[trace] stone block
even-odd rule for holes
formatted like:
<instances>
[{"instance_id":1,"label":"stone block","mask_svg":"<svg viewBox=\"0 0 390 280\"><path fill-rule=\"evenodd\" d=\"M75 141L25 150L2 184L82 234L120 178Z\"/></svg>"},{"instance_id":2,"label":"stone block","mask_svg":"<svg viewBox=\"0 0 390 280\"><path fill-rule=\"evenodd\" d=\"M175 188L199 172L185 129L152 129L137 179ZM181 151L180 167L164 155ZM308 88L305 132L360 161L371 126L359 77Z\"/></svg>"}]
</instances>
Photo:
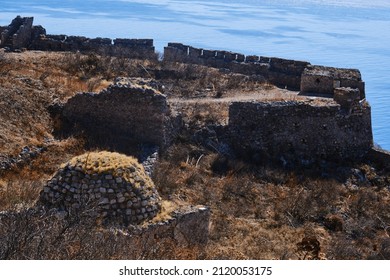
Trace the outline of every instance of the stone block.
<instances>
[{"instance_id":1,"label":"stone block","mask_svg":"<svg viewBox=\"0 0 390 280\"><path fill-rule=\"evenodd\" d=\"M358 88L361 95L361 99L364 98L364 83L361 79L361 75L359 70L353 69L348 69L328 67L322 66L310 65L305 68L302 74L300 89L301 93L312 94L317 94L324 95L333 96L335 88L341 87L345 87Z\"/></svg>"},{"instance_id":2,"label":"stone block","mask_svg":"<svg viewBox=\"0 0 390 280\"><path fill-rule=\"evenodd\" d=\"M334 100L344 108L350 108L357 104L359 104L360 96L360 90L357 88L353 88L339 87L334 89L334 97L333 95Z\"/></svg>"}]
</instances>

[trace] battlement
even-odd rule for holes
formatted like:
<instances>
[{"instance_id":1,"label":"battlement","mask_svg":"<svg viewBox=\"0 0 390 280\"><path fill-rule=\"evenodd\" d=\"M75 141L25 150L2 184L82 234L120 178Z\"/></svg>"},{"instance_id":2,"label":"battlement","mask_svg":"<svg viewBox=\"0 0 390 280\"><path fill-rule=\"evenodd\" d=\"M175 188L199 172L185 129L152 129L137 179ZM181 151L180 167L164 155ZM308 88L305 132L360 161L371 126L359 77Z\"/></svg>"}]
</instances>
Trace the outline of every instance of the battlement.
<instances>
[{"instance_id":1,"label":"battlement","mask_svg":"<svg viewBox=\"0 0 390 280\"><path fill-rule=\"evenodd\" d=\"M12 50L21 49L48 51L68 51L93 52L101 55L124 56L129 58L150 59L157 59L152 39L123 39L119 38L113 40L109 38L89 38L82 36L54 35L46 34L46 30L41 26L33 26L33 17L23 17L18 16L13 20L9 26L0 27L0 47L5 47Z\"/></svg>"},{"instance_id":2,"label":"battlement","mask_svg":"<svg viewBox=\"0 0 390 280\"><path fill-rule=\"evenodd\" d=\"M360 99L365 99L365 85L361 77L360 71L356 69L349 69L312 65L308 62L280 58L251 55L246 56L239 53L224 51L200 49L179 43L168 43L168 46L164 48L164 61L171 62L190 63L203 65L211 67L228 69L233 72L248 75L261 75L270 83L283 88L287 88L293 90L300 90L301 94L310 95L319 95L329 97L333 97L336 88L344 87L357 88L360 93Z\"/></svg>"},{"instance_id":3,"label":"battlement","mask_svg":"<svg viewBox=\"0 0 390 280\"><path fill-rule=\"evenodd\" d=\"M237 73L249 75L262 75L270 82L278 86L289 88L295 90L299 90L301 80L301 76L306 66L310 65L310 63L303 61L298 61L272 57L261 57L253 55L245 56L244 54L220 50L212 50L200 49L178 43L168 43L168 46L164 48L164 61L172 62L193 63L218 68L225 68Z\"/></svg>"},{"instance_id":4,"label":"battlement","mask_svg":"<svg viewBox=\"0 0 390 280\"><path fill-rule=\"evenodd\" d=\"M308 62L272 57L249 55L222 50L212 50L197 48L179 43L169 43L164 49L164 62L172 62L198 64L221 69L227 69L235 73L262 76L266 81L279 87L299 91L307 95L324 95L332 98L336 88L344 87L357 88L360 92L360 100L365 98L364 82L362 81L360 72L356 69L346 69L312 65ZM152 39L134 39L118 38L113 40L109 38L89 38L82 36L54 35L46 34L46 30L41 26L33 26L33 17L23 17L18 16L7 26L0 27L0 47L5 47L12 50L21 49L48 51L78 51L87 53L91 52L102 55L119 56L142 59L157 59Z\"/></svg>"}]
</instances>

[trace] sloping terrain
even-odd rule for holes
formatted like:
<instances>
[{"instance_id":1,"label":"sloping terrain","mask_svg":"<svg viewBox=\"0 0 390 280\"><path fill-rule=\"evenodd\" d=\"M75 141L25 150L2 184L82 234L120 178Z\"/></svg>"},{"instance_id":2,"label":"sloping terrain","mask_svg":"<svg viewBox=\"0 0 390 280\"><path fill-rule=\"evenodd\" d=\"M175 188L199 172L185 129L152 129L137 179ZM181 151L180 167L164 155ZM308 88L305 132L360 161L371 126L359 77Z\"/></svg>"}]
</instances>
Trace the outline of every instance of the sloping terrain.
<instances>
[{"instance_id":1,"label":"sloping terrain","mask_svg":"<svg viewBox=\"0 0 390 280\"><path fill-rule=\"evenodd\" d=\"M0 171L0 211L23 209L34 204L44 183L62 163L89 150L84 144L83 134L65 138L55 138L52 133L57 121L51 118L48 108L51 104L65 100L80 91L98 91L113 82L117 76L124 76L154 79L156 84L168 97L174 110L181 112L187 129L178 138L175 144L162 154L156 167L153 179L162 197L177 203L210 206L212 211L209 243L205 249L161 252L152 258L206 259L390 259L390 171L373 165L368 162L335 164L323 162L315 165L285 168L279 162L268 162L256 165L228 156L228 151L211 137L212 132L202 129L226 123L228 103L240 99L293 100L303 98L296 93L278 89L255 77L220 72L216 69L199 66L104 57L93 55L86 56L75 53L28 52L18 53L5 53L0 51L0 161L16 159L16 163ZM31 152L36 147L44 147L38 153L18 162L22 151L26 145ZM24 258L28 248L21 248L21 253L13 258ZM61 258L77 258L77 254L64 254ZM116 255L112 258L126 258L126 255Z\"/></svg>"}]
</instances>

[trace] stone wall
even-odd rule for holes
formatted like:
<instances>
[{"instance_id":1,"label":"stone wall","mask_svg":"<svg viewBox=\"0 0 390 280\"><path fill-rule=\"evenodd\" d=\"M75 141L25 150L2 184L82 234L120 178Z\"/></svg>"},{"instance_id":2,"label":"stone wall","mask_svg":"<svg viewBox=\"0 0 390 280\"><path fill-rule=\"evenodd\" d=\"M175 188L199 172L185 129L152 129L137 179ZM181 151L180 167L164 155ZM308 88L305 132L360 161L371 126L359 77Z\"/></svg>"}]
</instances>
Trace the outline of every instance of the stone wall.
<instances>
[{"instance_id":1,"label":"stone wall","mask_svg":"<svg viewBox=\"0 0 390 280\"><path fill-rule=\"evenodd\" d=\"M164 48L164 61L171 62L193 63L219 68L227 68L234 72L249 75L262 75L270 82L278 86L289 88L295 90L299 90L301 82L301 76L305 68L309 64L308 62L291 60L272 57L246 56L242 54L227 51L215 50L210 50L200 49L178 43L168 43L168 46Z\"/></svg>"},{"instance_id":2,"label":"stone wall","mask_svg":"<svg viewBox=\"0 0 390 280\"><path fill-rule=\"evenodd\" d=\"M17 16L8 26L4 26L0 28L1 33L0 38L0 47L21 48L26 48L31 40L33 17L23 17Z\"/></svg>"},{"instance_id":3,"label":"stone wall","mask_svg":"<svg viewBox=\"0 0 390 280\"><path fill-rule=\"evenodd\" d=\"M92 52L102 55L120 56L132 58L147 59L156 59L155 48L154 48L152 39L115 39L113 40L109 38L89 38L81 36L53 35L41 35L39 38L31 42L29 49L47 51L79 51L87 53Z\"/></svg>"},{"instance_id":4,"label":"stone wall","mask_svg":"<svg viewBox=\"0 0 390 280\"><path fill-rule=\"evenodd\" d=\"M177 121L177 117L171 115L171 111L167 101L166 96L146 85L117 83L98 93L80 93L69 99L63 106L60 111L60 118L63 124L62 129L68 130L69 133L75 134L82 132L86 135L90 144L115 150L125 153L132 153L131 148L138 149L140 145L145 145L156 146L163 148L170 144L176 134L177 127L180 123Z\"/></svg>"},{"instance_id":5,"label":"stone wall","mask_svg":"<svg viewBox=\"0 0 390 280\"><path fill-rule=\"evenodd\" d=\"M308 160L325 159L334 161L361 158L373 145L372 138L370 106L362 101L357 106L345 109L335 102L330 102L326 104L316 104L312 102L302 102L290 101L288 102L234 102L229 109L229 127L233 149L241 156L257 161L265 160L270 158L299 160L303 161Z\"/></svg>"},{"instance_id":6,"label":"stone wall","mask_svg":"<svg viewBox=\"0 0 390 280\"><path fill-rule=\"evenodd\" d=\"M168 43L168 46L164 48L164 61L171 62L191 63L204 65L217 68L225 68L237 73L248 75L261 75L271 83L277 86L294 90L299 90L304 94L324 95L333 96L333 89L340 87L345 87L358 88L360 91L361 99L365 98L364 82L362 81L360 71L356 69L347 69L312 65L308 62L285 59L273 57L268 57L252 55L246 56L239 53L224 51L200 49L179 43Z\"/></svg>"},{"instance_id":7,"label":"stone wall","mask_svg":"<svg viewBox=\"0 0 390 280\"><path fill-rule=\"evenodd\" d=\"M49 208L54 208L73 212L88 211L90 215L96 218L98 217L108 223L116 223L124 225L133 224L137 224L155 217L159 212L161 208L161 199L154 184L145 171L136 159L118 153L102 152L92 152L74 158L61 167L46 184L40 194L39 203Z\"/></svg>"},{"instance_id":8,"label":"stone wall","mask_svg":"<svg viewBox=\"0 0 390 280\"><path fill-rule=\"evenodd\" d=\"M360 93L360 99L365 98L365 85L362 80L360 71L356 69L347 69L319 66L310 65L304 69L302 76L300 88L301 93L308 94L317 94L324 95L333 96L335 89L341 87L346 87L355 88L359 89Z\"/></svg>"},{"instance_id":9,"label":"stone wall","mask_svg":"<svg viewBox=\"0 0 390 280\"><path fill-rule=\"evenodd\" d=\"M209 235L210 209L203 206L184 206L174 211L171 215L172 216L169 220L149 225L149 226L127 232L132 235L131 239L141 239L144 247L149 248L163 244L164 239L174 241L170 244L175 244L174 246L180 247L205 246L208 242ZM123 238L130 239L129 236L125 234L120 237Z\"/></svg>"},{"instance_id":10,"label":"stone wall","mask_svg":"<svg viewBox=\"0 0 390 280\"><path fill-rule=\"evenodd\" d=\"M367 155L367 160L374 163L379 166L385 168L390 168L390 152L382 149L373 147L369 152Z\"/></svg>"},{"instance_id":11,"label":"stone wall","mask_svg":"<svg viewBox=\"0 0 390 280\"><path fill-rule=\"evenodd\" d=\"M20 168L28 164L35 158L47 150L47 146L25 146L18 155L13 156L2 154L0 152L0 176L1 176L3 172L9 171L16 167Z\"/></svg>"},{"instance_id":12,"label":"stone wall","mask_svg":"<svg viewBox=\"0 0 390 280\"><path fill-rule=\"evenodd\" d=\"M81 36L55 35L47 35L45 29L41 26L33 26L33 17L23 17L18 16L13 20L9 26L0 27L0 47L6 47L13 50L26 48L24 49L47 51L71 51L92 52L103 55L122 56L131 58L150 59L157 59L152 39L117 39L113 40L109 38L89 38Z\"/></svg>"}]
</instances>

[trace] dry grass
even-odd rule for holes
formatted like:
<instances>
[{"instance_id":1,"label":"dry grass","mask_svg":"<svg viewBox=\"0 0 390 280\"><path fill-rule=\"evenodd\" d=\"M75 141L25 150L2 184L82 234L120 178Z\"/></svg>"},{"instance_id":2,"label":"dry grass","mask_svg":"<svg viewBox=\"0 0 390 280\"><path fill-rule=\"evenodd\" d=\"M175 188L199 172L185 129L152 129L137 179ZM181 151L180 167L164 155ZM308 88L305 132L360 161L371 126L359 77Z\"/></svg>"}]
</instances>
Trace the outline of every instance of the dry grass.
<instances>
[{"instance_id":1,"label":"dry grass","mask_svg":"<svg viewBox=\"0 0 390 280\"><path fill-rule=\"evenodd\" d=\"M33 206L38 196L44 182L43 180L32 181L22 180L24 179L14 180L10 181L1 179L0 184L0 211L15 210L27 208Z\"/></svg>"},{"instance_id":2,"label":"dry grass","mask_svg":"<svg viewBox=\"0 0 390 280\"><path fill-rule=\"evenodd\" d=\"M349 259L388 258L390 214L389 207L390 192L387 187L373 187L374 181L361 182L355 187L348 187L349 182L357 182L353 172L348 171L341 182L338 178L323 178L313 175L313 171L297 170L292 172L273 168L269 166L252 166L231 160L225 164L226 171L218 174L213 171L214 163L219 157L215 154L205 151L200 151L198 147L184 145L180 147L176 146L158 166L155 180L158 187L165 197L192 204L205 204L211 207L212 211L210 242L206 250L206 258L211 259ZM372 179L379 180L377 173L370 169ZM197 165L196 157L201 153L205 154ZM388 175L381 175L382 180L389 180ZM362 165L357 167L364 171L368 166Z\"/></svg>"},{"instance_id":3,"label":"dry grass","mask_svg":"<svg viewBox=\"0 0 390 280\"><path fill-rule=\"evenodd\" d=\"M95 174L111 173L116 176L118 171L124 173L128 169L132 169L132 172L139 171L144 173L144 169L142 165L138 163L138 160L132 157L117 153L104 151L98 152L88 152L82 155L73 158L68 162L63 164L60 168L65 168L66 166L71 169L79 169L88 174Z\"/></svg>"},{"instance_id":4,"label":"dry grass","mask_svg":"<svg viewBox=\"0 0 390 280\"><path fill-rule=\"evenodd\" d=\"M81 213L77 215L62 215L52 211L47 212L42 209L31 209L10 213L0 213L0 259L95 259L99 260L122 259L195 259L201 257L204 253L203 248L194 246L183 248L178 246L168 237L162 236L157 243L153 232L146 232L142 237L130 230L114 229L97 228L95 222L89 218L87 214Z\"/></svg>"}]
</instances>

